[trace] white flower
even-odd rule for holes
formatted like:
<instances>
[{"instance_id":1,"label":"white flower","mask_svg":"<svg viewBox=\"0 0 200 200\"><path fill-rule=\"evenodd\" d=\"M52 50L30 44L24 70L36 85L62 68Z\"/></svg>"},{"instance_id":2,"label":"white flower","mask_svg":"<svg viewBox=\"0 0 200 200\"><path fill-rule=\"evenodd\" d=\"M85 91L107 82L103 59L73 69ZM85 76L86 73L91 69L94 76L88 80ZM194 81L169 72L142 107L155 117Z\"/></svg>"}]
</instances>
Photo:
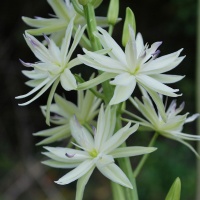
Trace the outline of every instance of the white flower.
<instances>
[{"instance_id":1,"label":"white flower","mask_svg":"<svg viewBox=\"0 0 200 200\"><path fill-rule=\"evenodd\" d=\"M199 114L195 114L189 117L187 117L189 113L182 115L178 114L183 110L184 106L183 102L178 108L177 105L176 100L173 100L166 111L163 112L162 108L164 108L163 100L162 100L161 96L157 95L157 97L154 95L155 98L157 98L157 102L155 100L156 106L156 110L154 107L153 103L147 93L143 97L143 103L139 100L136 97L135 99L131 98L130 99L133 104L142 114L146 119L144 119L134 114L130 114L135 118L134 122L140 123L140 125L151 129L155 131L165 137L178 141L182 143L188 147L198 156L199 156L192 146L188 143L183 140L189 140L198 141L200 140L200 136L196 135L187 134L182 132L184 124L194 121L198 116L199 118Z\"/></svg>"},{"instance_id":2,"label":"white flower","mask_svg":"<svg viewBox=\"0 0 200 200\"><path fill-rule=\"evenodd\" d=\"M75 17L74 22L74 28L80 25L82 26L86 24L85 18L83 16L76 12L70 0L49 0L47 1L52 8L55 14L56 15L51 15L52 18L47 18L37 17L34 19L26 17L22 17L23 21L30 26L37 28L38 29L31 29L27 30L27 32L33 35L51 34L51 38L58 43L59 43L62 38L64 37L65 31L71 19ZM106 17L100 17L96 16L97 24L102 27L108 26L108 22Z\"/></svg>"},{"instance_id":3,"label":"white flower","mask_svg":"<svg viewBox=\"0 0 200 200\"><path fill-rule=\"evenodd\" d=\"M116 122L116 113L115 109L111 109L108 107L104 113L103 106L102 105L98 118L97 129L94 128L94 137L89 133L87 129L86 129L78 123L74 117L71 121L71 129L72 135L76 142L75 146L79 147L81 150L74 149L68 148L61 148L45 147L49 152L43 153L47 156L51 158L51 160L44 161L43 163L53 167L64 168L76 168L71 171L55 182L62 185L68 184L78 179L77 187L78 186L76 195L81 198L75 198L78 199L82 199L83 191L86 184L95 167L105 176L111 180L126 187L133 188L130 182L122 170L115 164L114 159L119 158L139 155L152 152L157 149L150 147L119 147L129 136L137 130L139 124L130 127L131 123L129 123L124 127L119 130L114 134L113 134Z\"/></svg>"},{"instance_id":4,"label":"white flower","mask_svg":"<svg viewBox=\"0 0 200 200\"><path fill-rule=\"evenodd\" d=\"M36 145L42 145L47 144L64 139L68 137L70 137L70 119L75 115L80 123L81 125L90 124L95 124L94 119L96 115L97 115L99 111L99 107L101 100L97 98L93 95L93 93L88 90L87 90L85 94L85 96L83 91L78 91L78 95L77 100L78 105L77 106L73 103L69 101L68 101L57 94L54 95L55 103L50 105L50 110L51 114L50 121L53 124L57 125L57 126L49 129L40 131L36 133L34 133L35 136L48 137L43 140ZM44 115L45 117L47 110L47 106L42 106L41 108Z\"/></svg>"},{"instance_id":5,"label":"white flower","mask_svg":"<svg viewBox=\"0 0 200 200\"><path fill-rule=\"evenodd\" d=\"M22 61L23 65L29 68L33 68L32 72L28 70L22 70L23 74L32 80L28 81L26 84L34 89L27 93L27 94L16 97L18 99L24 98L29 96L33 94L38 91L40 91L33 98L25 103L18 105L26 105L30 103L39 97L54 83L50 97L51 95L53 98L53 93L54 93L59 82L60 82L63 88L67 91L74 90L77 88L77 84L75 78L71 72L70 69L75 66L80 64L77 58L70 60L73 52L78 44L81 37L84 31L85 26L82 29L79 27L74 38L71 48L69 48L70 44L73 26L73 19L72 19L66 31L65 37L62 42L62 46L59 48L55 45L54 41L45 36L48 44L48 48L46 47L34 37L27 33L25 33L25 39L28 45L35 55L40 61L33 63L26 63Z\"/></svg>"},{"instance_id":6,"label":"white flower","mask_svg":"<svg viewBox=\"0 0 200 200\"><path fill-rule=\"evenodd\" d=\"M166 74L162 74L174 68L182 61L184 57L179 57L182 49L176 52L157 58L160 51L156 49L161 45L161 42L155 42L149 48L148 44L144 45L142 35L138 33L135 40L135 35L134 31L131 27L129 28L130 34L130 38L125 48L125 53L110 35L106 31L99 27L98 29L100 33L94 33L99 39L104 49L110 49L107 54L110 56L103 55L97 52L91 52L84 49L85 55L80 55L78 56L81 61L82 62L87 65L98 70L103 71L110 74L115 79L109 82L117 87L115 87L114 95L110 101L110 105L117 104L126 100L130 97L134 90L137 83L142 86L147 90L152 90L165 95L174 97L179 95L175 94L179 89L173 89L165 85L165 83L173 83L182 79L183 76L172 75ZM98 80L97 85L100 81ZM102 78L102 82L104 81Z\"/></svg>"}]
</instances>

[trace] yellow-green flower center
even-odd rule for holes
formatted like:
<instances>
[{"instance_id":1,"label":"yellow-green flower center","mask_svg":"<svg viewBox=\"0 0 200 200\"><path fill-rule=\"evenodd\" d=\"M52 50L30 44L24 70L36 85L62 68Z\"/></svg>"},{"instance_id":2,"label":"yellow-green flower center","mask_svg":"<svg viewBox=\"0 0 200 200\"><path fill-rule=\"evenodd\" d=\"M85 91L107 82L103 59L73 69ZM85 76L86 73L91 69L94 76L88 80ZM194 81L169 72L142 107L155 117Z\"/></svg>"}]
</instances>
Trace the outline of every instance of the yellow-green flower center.
<instances>
[{"instance_id":1,"label":"yellow-green flower center","mask_svg":"<svg viewBox=\"0 0 200 200\"><path fill-rule=\"evenodd\" d=\"M97 157L98 153L95 148L94 150L93 148L93 150L89 152L89 155L93 157L93 158Z\"/></svg>"}]
</instances>

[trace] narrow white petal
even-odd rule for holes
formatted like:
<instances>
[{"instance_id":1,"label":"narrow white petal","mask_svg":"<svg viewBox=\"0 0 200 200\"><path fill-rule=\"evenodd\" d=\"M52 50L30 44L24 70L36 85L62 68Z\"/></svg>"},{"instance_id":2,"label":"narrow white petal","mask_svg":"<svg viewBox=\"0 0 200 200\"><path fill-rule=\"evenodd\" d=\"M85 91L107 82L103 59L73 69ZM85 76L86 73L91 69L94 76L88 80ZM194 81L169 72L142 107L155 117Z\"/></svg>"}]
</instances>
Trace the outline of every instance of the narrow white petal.
<instances>
[{"instance_id":1,"label":"narrow white petal","mask_svg":"<svg viewBox=\"0 0 200 200\"><path fill-rule=\"evenodd\" d=\"M30 71L26 70L22 70L22 73L26 76L31 79L43 79L47 77L47 74L45 73L36 73L38 72L34 70Z\"/></svg>"},{"instance_id":2,"label":"narrow white petal","mask_svg":"<svg viewBox=\"0 0 200 200\"><path fill-rule=\"evenodd\" d=\"M74 21L73 17L67 27L65 34L65 36L62 42L61 49L61 54L62 62L64 65L66 58L67 54L69 50L69 47L71 39L73 27L73 19Z\"/></svg>"},{"instance_id":3,"label":"narrow white petal","mask_svg":"<svg viewBox=\"0 0 200 200\"><path fill-rule=\"evenodd\" d=\"M195 113L197 114L194 114L186 119L185 122L186 123L192 122L193 121L197 119L200 115L199 113Z\"/></svg>"},{"instance_id":4,"label":"narrow white petal","mask_svg":"<svg viewBox=\"0 0 200 200\"><path fill-rule=\"evenodd\" d=\"M199 141L200 141L200 135L196 135L188 134L176 131L169 131L169 133L173 135L175 137L186 140Z\"/></svg>"},{"instance_id":5,"label":"narrow white petal","mask_svg":"<svg viewBox=\"0 0 200 200\"><path fill-rule=\"evenodd\" d=\"M112 57L113 57L118 60L122 63L126 65L126 61L125 54L121 48L116 42L109 34L108 32L103 29L99 27L98 26L98 30L102 33L102 35L98 33L97 34L98 38L99 36L100 41L104 48L110 48L113 50L108 54Z\"/></svg>"},{"instance_id":6,"label":"narrow white petal","mask_svg":"<svg viewBox=\"0 0 200 200\"><path fill-rule=\"evenodd\" d=\"M49 81L36 95L30 100L24 103L23 103L17 105L24 106L29 104L41 96L53 83L56 79L58 77L55 77L55 78Z\"/></svg>"},{"instance_id":7,"label":"narrow white petal","mask_svg":"<svg viewBox=\"0 0 200 200\"><path fill-rule=\"evenodd\" d=\"M143 38L141 34L142 33L138 33L136 37L136 42L137 54L140 55L144 49L144 43Z\"/></svg>"},{"instance_id":8,"label":"narrow white petal","mask_svg":"<svg viewBox=\"0 0 200 200\"><path fill-rule=\"evenodd\" d=\"M138 51L136 46L135 35L134 30L129 26L130 37L129 40L126 45L125 49L125 53L128 66L127 66L130 70L134 71L135 67L136 67L137 59L137 53L138 55L137 51Z\"/></svg>"},{"instance_id":9,"label":"narrow white petal","mask_svg":"<svg viewBox=\"0 0 200 200\"><path fill-rule=\"evenodd\" d=\"M72 55L72 54L77 46L81 38L86 27L87 26L85 26L81 28L80 29L80 25L78 29L76 32L75 37L74 35L74 40L68 53L66 60L68 62Z\"/></svg>"},{"instance_id":10,"label":"narrow white petal","mask_svg":"<svg viewBox=\"0 0 200 200\"><path fill-rule=\"evenodd\" d=\"M87 129L80 125L76 118L74 117L72 117L70 121L70 125L71 133L74 138L79 145L85 149L89 151L93 150L94 148L94 140L92 136L88 131Z\"/></svg>"},{"instance_id":11,"label":"narrow white petal","mask_svg":"<svg viewBox=\"0 0 200 200\"><path fill-rule=\"evenodd\" d=\"M25 39L28 45L38 59L44 62L48 62L52 59L49 53L47 48L40 42L34 37L26 32L25 33Z\"/></svg>"},{"instance_id":12,"label":"narrow white petal","mask_svg":"<svg viewBox=\"0 0 200 200\"><path fill-rule=\"evenodd\" d=\"M128 157L141 155L145 154L150 153L156 150L158 148L150 147L145 147L136 146L132 147L124 147L118 148L109 153L114 157L112 158L119 158Z\"/></svg>"},{"instance_id":13,"label":"narrow white petal","mask_svg":"<svg viewBox=\"0 0 200 200\"><path fill-rule=\"evenodd\" d=\"M99 150L100 147L102 143L103 133L104 135L104 129L106 125L107 121L107 119L105 119L105 116L104 107L102 103L98 117L97 124L97 129L95 135L95 149Z\"/></svg>"},{"instance_id":14,"label":"narrow white petal","mask_svg":"<svg viewBox=\"0 0 200 200\"><path fill-rule=\"evenodd\" d=\"M111 138L106 141L101 150L103 152L108 153L112 151L119 146L132 134L138 129L139 125L140 124L135 124L134 126L130 127L131 123L129 122L126 126L117 131Z\"/></svg>"},{"instance_id":15,"label":"narrow white petal","mask_svg":"<svg viewBox=\"0 0 200 200\"><path fill-rule=\"evenodd\" d=\"M85 90L93 87L105 81L115 77L117 75L112 73L107 73L105 72L101 74L95 78L92 79L83 83L79 84L77 89L80 90Z\"/></svg>"},{"instance_id":16,"label":"narrow white petal","mask_svg":"<svg viewBox=\"0 0 200 200\"><path fill-rule=\"evenodd\" d=\"M123 86L127 86L127 87L134 82L135 82L135 77L132 75L128 73L123 73L118 75L113 79L115 80L110 81L110 84Z\"/></svg>"},{"instance_id":17,"label":"narrow white petal","mask_svg":"<svg viewBox=\"0 0 200 200\"><path fill-rule=\"evenodd\" d=\"M50 78L45 79L43 82L42 82L29 92L27 94L23 95L21 95L14 98L19 99L27 97L31 95L39 90L50 81Z\"/></svg>"},{"instance_id":18,"label":"narrow white petal","mask_svg":"<svg viewBox=\"0 0 200 200\"><path fill-rule=\"evenodd\" d=\"M69 61L69 63L67 63L67 68L70 69L74 67L75 66L82 64L82 63L77 57Z\"/></svg>"},{"instance_id":19,"label":"narrow white petal","mask_svg":"<svg viewBox=\"0 0 200 200\"><path fill-rule=\"evenodd\" d=\"M64 1L60 0L55 1L53 0L49 0L47 1L52 8L54 12L56 15L57 16L62 19L66 19L65 20L70 18L69 12L70 13L71 13L71 9L69 10L70 7L69 6L67 7L66 3ZM64 22L67 23L69 22Z\"/></svg>"},{"instance_id":20,"label":"narrow white petal","mask_svg":"<svg viewBox=\"0 0 200 200\"><path fill-rule=\"evenodd\" d=\"M78 57L82 63L88 66L98 70L112 73L121 73L125 71L122 71L120 68L120 70L116 68L112 69L114 68L110 68L106 65L101 64L90 58L86 55L78 55Z\"/></svg>"},{"instance_id":21,"label":"narrow white petal","mask_svg":"<svg viewBox=\"0 0 200 200\"><path fill-rule=\"evenodd\" d=\"M98 166L98 162L96 163L97 167L101 173L109 179L121 185L132 189L133 188L131 183L128 179L127 177L121 169L115 164L110 164L104 167L100 167Z\"/></svg>"},{"instance_id":22,"label":"narrow white petal","mask_svg":"<svg viewBox=\"0 0 200 200\"><path fill-rule=\"evenodd\" d=\"M83 50L88 57L92 58L92 59L100 64L104 65L105 66L108 68L124 71L125 69L124 65L125 67L125 65L117 60L107 56L93 52L88 51L85 49L83 49Z\"/></svg>"},{"instance_id":23,"label":"narrow white petal","mask_svg":"<svg viewBox=\"0 0 200 200\"><path fill-rule=\"evenodd\" d=\"M107 107L104 114L103 107L103 106L102 104L98 118L96 134L95 135L95 149L100 150L108 139L112 136L114 130L116 118L116 109L114 108L111 109L110 106L107 106Z\"/></svg>"},{"instance_id":24,"label":"narrow white petal","mask_svg":"<svg viewBox=\"0 0 200 200\"><path fill-rule=\"evenodd\" d=\"M86 160L77 167L62 177L57 181L54 182L61 185L65 185L70 183L78 179L84 175L91 170L94 165L94 161L92 160Z\"/></svg>"},{"instance_id":25,"label":"narrow white petal","mask_svg":"<svg viewBox=\"0 0 200 200\"><path fill-rule=\"evenodd\" d=\"M70 70L66 68L63 73L62 73L60 77L60 81L62 86L66 91L75 90L77 87L76 80Z\"/></svg>"},{"instance_id":26,"label":"narrow white petal","mask_svg":"<svg viewBox=\"0 0 200 200\"><path fill-rule=\"evenodd\" d=\"M68 148L56 147L43 147L47 150L54 155L61 159L62 160L57 160L59 161L63 160L63 162L77 162L81 160L85 160L90 158L90 157L87 152L80 150ZM50 157L50 158L55 159L54 157ZM66 156L68 155L71 156L71 157Z\"/></svg>"},{"instance_id":27,"label":"narrow white petal","mask_svg":"<svg viewBox=\"0 0 200 200\"><path fill-rule=\"evenodd\" d=\"M133 76L133 78L129 85L125 86L117 85L115 88L114 94L109 104L112 105L120 103L126 100L130 97L133 92L135 88L136 84L135 78Z\"/></svg>"},{"instance_id":28,"label":"narrow white petal","mask_svg":"<svg viewBox=\"0 0 200 200\"><path fill-rule=\"evenodd\" d=\"M185 76L176 75L166 74L154 74L149 76L151 76L151 77L162 83L174 83L179 81L185 77Z\"/></svg>"},{"instance_id":29,"label":"narrow white petal","mask_svg":"<svg viewBox=\"0 0 200 200\"><path fill-rule=\"evenodd\" d=\"M176 97L180 95L174 93L180 91L177 89L173 89L165 85L154 79L149 76L140 74L141 75L137 75L136 78L137 82L143 86L145 89L146 87L151 89L157 92L167 96Z\"/></svg>"},{"instance_id":30,"label":"narrow white petal","mask_svg":"<svg viewBox=\"0 0 200 200\"><path fill-rule=\"evenodd\" d=\"M51 160L46 160L41 162L41 163L51 167L58 168L68 169L77 167L77 166L81 164L79 163L66 163L53 160L49 159Z\"/></svg>"},{"instance_id":31,"label":"narrow white petal","mask_svg":"<svg viewBox=\"0 0 200 200\"><path fill-rule=\"evenodd\" d=\"M183 50L179 50L179 51L163 56L158 58L154 60L152 60L148 62L143 65L142 72L144 72L149 74L158 73L163 73L172 69L176 67L184 58L184 56L180 57L178 57L180 53Z\"/></svg>"}]
</instances>

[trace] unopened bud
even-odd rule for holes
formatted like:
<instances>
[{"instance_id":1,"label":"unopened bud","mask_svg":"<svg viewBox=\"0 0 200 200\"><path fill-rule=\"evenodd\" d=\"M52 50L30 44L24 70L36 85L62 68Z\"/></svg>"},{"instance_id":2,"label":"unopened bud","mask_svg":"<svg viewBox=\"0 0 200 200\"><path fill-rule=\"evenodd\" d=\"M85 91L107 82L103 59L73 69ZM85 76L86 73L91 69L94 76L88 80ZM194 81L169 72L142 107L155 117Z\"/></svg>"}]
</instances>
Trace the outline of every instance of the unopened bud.
<instances>
[{"instance_id":1,"label":"unopened bud","mask_svg":"<svg viewBox=\"0 0 200 200\"><path fill-rule=\"evenodd\" d=\"M88 5L86 4L90 3L90 0L78 0L79 4L81 4L83 6Z\"/></svg>"},{"instance_id":2,"label":"unopened bud","mask_svg":"<svg viewBox=\"0 0 200 200\"><path fill-rule=\"evenodd\" d=\"M91 3L94 7L95 8L96 8L101 4L103 0L92 0Z\"/></svg>"},{"instance_id":3,"label":"unopened bud","mask_svg":"<svg viewBox=\"0 0 200 200\"><path fill-rule=\"evenodd\" d=\"M111 0L109 6L107 17L108 19L108 23L114 25L116 24L118 18L119 10L119 0Z\"/></svg>"},{"instance_id":4,"label":"unopened bud","mask_svg":"<svg viewBox=\"0 0 200 200\"><path fill-rule=\"evenodd\" d=\"M126 45L128 41L130 36L129 33L129 26L133 28L133 29L136 34L136 26L135 17L133 12L128 6L126 10L126 15L123 29L122 44L123 46L127 46Z\"/></svg>"},{"instance_id":5,"label":"unopened bud","mask_svg":"<svg viewBox=\"0 0 200 200\"><path fill-rule=\"evenodd\" d=\"M180 200L181 188L181 183L180 178L176 178L176 179L172 185L165 199L166 200Z\"/></svg>"}]
</instances>

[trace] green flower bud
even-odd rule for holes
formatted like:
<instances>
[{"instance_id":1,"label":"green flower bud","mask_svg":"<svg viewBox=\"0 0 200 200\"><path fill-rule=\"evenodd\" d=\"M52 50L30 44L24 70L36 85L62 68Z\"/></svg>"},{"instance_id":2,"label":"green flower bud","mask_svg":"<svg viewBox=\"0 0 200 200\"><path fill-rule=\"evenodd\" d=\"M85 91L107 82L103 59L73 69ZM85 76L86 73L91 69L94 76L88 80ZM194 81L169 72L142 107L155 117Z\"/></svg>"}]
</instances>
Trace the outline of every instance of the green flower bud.
<instances>
[{"instance_id":1,"label":"green flower bud","mask_svg":"<svg viewBox=\"0 0 200 200\"><path fill-rule=\"evenodd\" d=\"M79 4L81 4L83 6L88 5L86 4L90 3L90 0L78 0Z\"/></svg>"},{"instance_id":2,"label":"green flower bud","mask_svg":"<svg viewBox=\"0 0 200 200\"><path fill-rule=\"evenodd\" d=\"M101 4L103 0L92 0L91 3L94 7L95 8L96 8Z\"/></svg>"},{"instance_id":3,"label":"green flower bud","mask_svg":"<svg viewBox=\"0 0 200 200\"><path fill-rule=\"evenodd\" d=\"M111 0L109 6L107 17L108 19L108 23L114 25L116 24L118 18L119 10L119 0Z\"/></svg>"},{"instance_id":4,"label":"green flower bud","mask_svg":"<svg viewBox=\"0 0 200 200\"><path fill-rule=\"evenodd\" d=\"M176 179L172 185L165 199L166 200L180 200L181 186L181 182L179 177L177 178Z\"/></svg>"},{"instance_id":5,"label":"green flower bud","mask_svg":"<svg viewBox=\"0 0 200 200\"><path fill-rule=\"evenodd\" d=\"M123 30L122 41L122 45L125 46L129 39L129 26L131 26L136 34L136 26L135 17L133 12L128 6L126 10L126 14Z\"/></svg>"},{"instance_id":6,"label":"green flower bud","mask_svg":"<svg viewBox=\"0 0 200 200\"><path fill-rule=\"evenodd\" d=\"M103 0L78 0L79 4L82 4L80 5L85 6L89 3L93 6L95 7L93 8L96 8L101 4Z\"/></svg>"}]
</instances>

